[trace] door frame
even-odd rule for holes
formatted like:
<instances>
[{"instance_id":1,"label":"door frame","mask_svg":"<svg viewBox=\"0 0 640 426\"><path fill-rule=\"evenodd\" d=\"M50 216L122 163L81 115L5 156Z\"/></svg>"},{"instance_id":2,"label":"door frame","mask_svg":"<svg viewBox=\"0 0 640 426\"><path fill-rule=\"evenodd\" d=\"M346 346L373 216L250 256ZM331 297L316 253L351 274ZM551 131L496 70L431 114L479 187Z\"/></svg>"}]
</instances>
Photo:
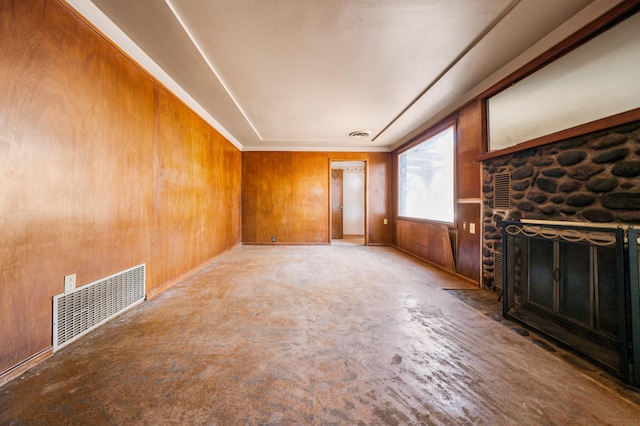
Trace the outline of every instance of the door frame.
<instances>
[{"instance_id":1,"label":"door frame","mask_svg":"<svg viewBox=\"0 0 640 426\"><path fill-rule=\"evenodd\" d=\"M369 196L368 191L369 169L369 160L366 158L359 158L329 158L328 169L328 187L329 191L328 196L328 222L327 226L328 232L328 239L327 243L331 246L332 238L332 200L331 177L331 172L333 163L356 162L364 162L364 241L364 245L369 246L369 227L368 212Z\"/></svg>"}]
</instances>

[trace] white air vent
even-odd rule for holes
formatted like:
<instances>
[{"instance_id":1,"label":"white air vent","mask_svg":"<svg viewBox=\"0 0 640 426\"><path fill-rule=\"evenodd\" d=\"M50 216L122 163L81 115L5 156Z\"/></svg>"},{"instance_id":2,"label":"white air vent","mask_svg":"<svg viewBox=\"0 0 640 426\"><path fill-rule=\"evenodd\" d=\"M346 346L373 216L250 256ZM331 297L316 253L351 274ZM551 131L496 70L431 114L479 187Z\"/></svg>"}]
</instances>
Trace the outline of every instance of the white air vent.
<instances>
[{"instance_id":1,"label":"white air vent","mask_svg":"<svg viewBox=\"0 0 640 426\"><path fill-rule=\"evenodd\" d=\"M55 351L97 327L117 315L143 301L145 297L145 263L75 289L70 292L53 297L53 347Z\"/></svg>"},{"instance_id":2,"label":"white air vent","mask_svg":"<svg viewBox=\"0 0 640 426\"><path fill-rule=\"evenodd\" d=\"M511 208L510 199L510 173L499 173L494 176L494 209L499 210L508 210Z\"/></svg>"},{"instance_id":3,"label":"white air vent","mask_svg":"<svg viewBox=\"0 0 640 426\"><path fill-rule=\"evenodd\" d=\"M503 262L503 254L498 252L494 252L494 287L501 289L503 289L504 285Z\"/></svg>"}]
</instances>

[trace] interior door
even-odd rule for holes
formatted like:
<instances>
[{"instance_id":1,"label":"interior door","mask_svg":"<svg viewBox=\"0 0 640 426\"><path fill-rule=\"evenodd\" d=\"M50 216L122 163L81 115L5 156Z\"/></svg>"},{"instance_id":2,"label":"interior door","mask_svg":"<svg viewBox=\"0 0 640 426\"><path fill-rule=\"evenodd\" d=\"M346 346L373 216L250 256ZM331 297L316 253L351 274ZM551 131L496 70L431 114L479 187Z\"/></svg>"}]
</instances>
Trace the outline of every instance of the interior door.
<instances>
[{"instance_id":1,"label":"interior door","mask_svg":"<svg viewBox=\"0 0 640 426\"><path fill-rule=\"evenodd\" d=\"M332 226L331 239L343 239L343 169L331 169L331 196L332 200L331 204L332 214Z\"/></svg>"}]
</instances>

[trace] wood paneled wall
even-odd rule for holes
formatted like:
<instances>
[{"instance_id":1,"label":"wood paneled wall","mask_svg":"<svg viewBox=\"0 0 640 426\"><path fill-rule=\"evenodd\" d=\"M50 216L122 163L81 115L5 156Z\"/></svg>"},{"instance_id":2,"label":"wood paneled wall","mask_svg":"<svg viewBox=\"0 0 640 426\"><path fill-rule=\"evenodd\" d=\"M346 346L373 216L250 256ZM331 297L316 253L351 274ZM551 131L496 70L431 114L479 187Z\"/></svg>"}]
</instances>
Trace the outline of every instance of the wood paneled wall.
<instances>
[{"instance_id":1,"label":"wood paneled wall","mask_svg":"<svg viewBox=\"0 0 640 426\"><path fill-rule=\"evenodd\" d=\"M457 182L457 196L458 200L478 200L482 197L481 164L478 159L483 152L482 127L483 118L482 113L482 104L480 100L471 104L459 112L457 121L456 164L457 173L456 178Z\"/></svg>"},{"instance_id":2,"label":"wood paneled wall","mask_svg":"<svg viewBox=\"0 0 640 426\"><path fill-rule=\"evenodd\" d=\"M384 219L389 218L390 170L390 154L384 153L251 152L242 152L242 239L244 243L271 243L271 237L275 235L277 243L328 244L329 238L329 160L367 160L368 171L367 192L368 196L367 213L367 222L370 244L390 244L390 226L384 224Z\"/></svg>"},{"instance_id":3,"label":"wood paneled wall","mask_svg":"<svg viewBox=\"0 0 640 426\"><path fill-rule=\"evenodd\" d=\"M150 278L155 287L205 262L218 254L231 248L241 241L241 153L198 116L188 109L163 88L156 87L154 99L153 173L153 229L151 245L151 259Z\"/></svg>"},{"instance_id":4,"label":"wood paneled wall","mask_svg":"<svg viewBox=\"0 0 640 426\"><path fill-rule=\"evenodd\" d=\"M482 125L483 119L481 101L477 101L458 112L457 137L457 203L456 227L457 231L457 244L456 271L460 274L469 278L479 283L481 274L481 258L480 254L482 229L482 192L481 163L477 160L483 151ZM472 224L475 229L475 233L471 233Z\"/></svg>"},{"instance_id":5,"label":"wood paneled wall","mask_svg":"<svg viewBox=\"0 0 640 426\"><path fill-rule=\"evenodd\" d=\"M481 164L476 160L483 150L482 129L482 113L481 102L477 101L469 105L444 121L456 118L456 186L457 190L455 223L449 226L425 221L398 219L397 212L397 151L393 153L393 188L393 209L395 221L393 228L393 244L402 250L450 271L455 272L479 283L481 267L480 263L481 219ZM452 246L445 237L446 233L455 231L448 228L454 228L457 235L457 247ZM455 264L451 263L451 257L456 251ZM475 234L470 233L472 223L475 227Z\"/></svg>"},{"instance_id":6,"label":"wood paneled wall","mask_svg":"<svg viewBox=\"0 0 640 426\"><path fill-rule=\"evenodd\" d=\"M147 263L147 291L153 290L172 278L191 269L240 242L241 153L145 73L55 0L0 1L0 194L0 373L52 345L52 296L63 292L63 276L76 272L78 286L141 263Z\"/></svg>"}]
</instances>

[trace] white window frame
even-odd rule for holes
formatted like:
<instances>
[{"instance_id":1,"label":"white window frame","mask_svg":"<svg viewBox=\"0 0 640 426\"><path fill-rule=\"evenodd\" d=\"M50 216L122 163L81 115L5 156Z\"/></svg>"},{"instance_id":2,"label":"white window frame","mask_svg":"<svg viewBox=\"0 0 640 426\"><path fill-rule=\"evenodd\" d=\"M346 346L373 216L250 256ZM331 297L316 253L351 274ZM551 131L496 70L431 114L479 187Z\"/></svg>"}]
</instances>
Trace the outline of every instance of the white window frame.
<instances>
[{"instance_id":1,"label":"white window frame","mask_svg":"<svg viewBox=\"0 0 640 426\"><path fill-rule=\"evenodd\" d=\"M402 218L451 224L455 223L455 203L456 197L455 182L456 168L455 164L456 128L455 123L447 123L447 125L438 128L417 143L400 152L398 156L398 216Z\"/></svg>"}]
</instances>

